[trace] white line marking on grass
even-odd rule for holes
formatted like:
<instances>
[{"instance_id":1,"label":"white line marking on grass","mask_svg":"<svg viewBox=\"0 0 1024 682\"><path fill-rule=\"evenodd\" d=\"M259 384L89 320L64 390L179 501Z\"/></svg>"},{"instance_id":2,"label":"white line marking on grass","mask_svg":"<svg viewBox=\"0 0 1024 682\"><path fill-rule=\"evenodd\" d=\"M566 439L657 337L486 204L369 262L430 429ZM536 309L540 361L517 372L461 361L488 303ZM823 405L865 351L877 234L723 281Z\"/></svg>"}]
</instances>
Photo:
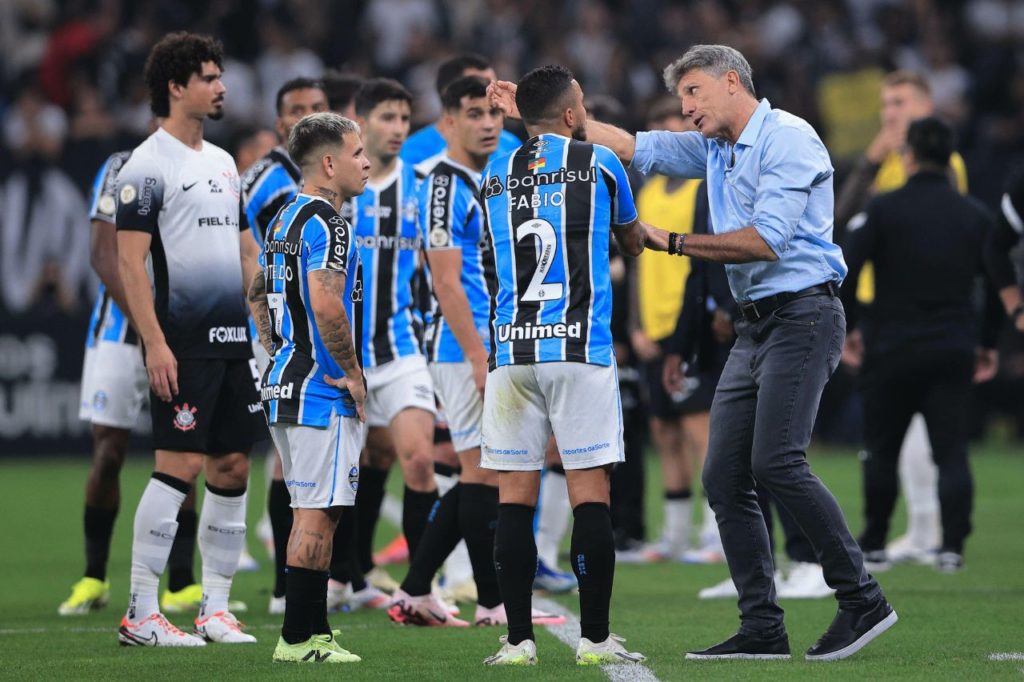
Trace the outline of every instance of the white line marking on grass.
<instances>
[{"instance_id":1,"label":"white line marking on grass","mask_svg":"<svg viewBox=\"0 0 1024 682\"><path fill-rule=\"evenodd\" d=\"M994 661L1024 661L1024 652L997 652L989 654L989 660Z\"/></svg>"},{"instance_id":2,"label":"white line marking on grass","mask_svg":"<svg viewBox=\"0 0 1024 682\"><path fill-rule=\"evenodd\" d=\"M117 634L117 625L105 627L44 627L22 628L6 628L0 629L0 636L9 636L43 634L80 633L101 633L105 632ZM332 629L341 630L362 630L369 629L373 626L364 623L356 624L348 623L332 624ZM272 623L245 625L245 630L280 630L281 625Z\"/></svg>"},{"instance_id":3,"label":"white line marking on grass","mask_svg":"<svg viewBox=\"0 0 1024 682\"><path fill-rule=\"evenodd\" d=\"M575 651L579 640L580 623L575 614L558 603L552 600L535 596L533 602L536 607L546 611L565 616L566 622L560 625L548 625L544 627L558 639ZM641 663L624 663L620 664L611 664L602 666L603 672L614 682L659 682L653 672Z\"/></svg>"}]
</instances>

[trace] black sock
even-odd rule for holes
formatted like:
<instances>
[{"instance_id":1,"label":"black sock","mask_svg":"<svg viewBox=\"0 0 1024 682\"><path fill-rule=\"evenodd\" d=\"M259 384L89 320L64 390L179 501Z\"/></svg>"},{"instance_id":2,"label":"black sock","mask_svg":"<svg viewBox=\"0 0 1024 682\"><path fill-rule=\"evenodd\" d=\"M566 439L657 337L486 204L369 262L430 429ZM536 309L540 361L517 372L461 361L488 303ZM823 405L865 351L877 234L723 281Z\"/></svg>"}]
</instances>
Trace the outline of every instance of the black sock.
<instances>
[{"instance_id":1,"label":"black sock","mask_svg":"<svg viewBox=\"0 0 1024 682\"><path fill-rule=\"evenodd\" d=\"M290 494L284 480L271 480L268 496L268 511L272 532L274 548L275 578L273 593L273 597L284 597L286 588L285 569L287 557L287 545L293 522L293 512L290 506Z\"/></svg>"},{"instance_id":2,"label":"black sock","mask_svg":"<svg viewBox=\"0 0 1024 682\"><path fill-rule=\"evenodd\" d=\"M409 571L401 586L402 590L412 596L421 596L429 593L431 582L434 576L462 537L459 526L459 512L462 484L457 484L436 502L427 517L427 523L416 554L411 556Z\"/></svg>"},{"instance_id":3,"label":"black sock","mask_svg":"<svg viewBox=\"0 0 1024 682\"><path fill-rule=\"evenodd\" d=\"M282 637L289 645L307 641L314 633L314 624L322 630L320 607L322 602L324 614L322 620L326 623L326 593L328 576L326 572L291 566L286 566L286 604L284 622L281 632Z\"/></svg>"},{"instance_id":4,"label":"black sock","mask_svg":"<svg viewBox=\"0 0 1024 682\"><path fill-rule=\"evenodd\" d=\"M177 516L178 528L170 552L168 560L168 590L176 592L196 582L193 571L197 526L197 512L193 509L180 509Z\"/></svg>"},{"instance_id":5,"label":"black sock","mask_svg":"<svg viewBox=\"0 0 1024 682\"><path fill-rule=\"evenodd\" d=\"M355 530L356 519L351 506L342 513L334 532L332 554L329 569L330 578L338 582L347 583L352 582L352 568L351 553Z\"/></svg>"},{"instance_id":6,"label":"black sock","mask_svg":"<svg viewBox=\"0 0 1024 682\"><path fill-rule=\"evenodd\" d=\"M429 514L438 497L436 489L428 493L415 491L406 486L404 490L403 500L402 529L408 543L409 555L413 556L421 541Z\"/></svg>"},{"instance_id":7,"label":"black sock","mask_svg":"<svg viewBox=\"0 0 1024 682\"><path fill-rule=\"evenodd\" d=\"M574 523L571 540L570 552L572 567L579 584L581 635L595 643L605 641L609 634L609 607L613 583L615 559L610 512L609 507L602 503L590 502L581 504L574 509Z\"/></svg>"},{"instance_id":8,"label":"black sock","mask_svg":"<svg viewBox=\"0 0 1024 682\"><path fill-rule=\"evenodd\" d=\"M486 608L492 608L502 603L494 565L495 529L497 517L498 501L498 487L481 484L469 484L463 483L460 502L459 519L460 530L465 540L473 569L474 578L478 593L478 604Z\"/></svg>"},{"instance_id":9,"label":"black sock","mask_svg":"<svg viewBox=\"0 0 1024 682\"><path fill-rule=\"evenodd\" d=\"M533 531L534 507L516 504L499 504L494 550L494 562L508 621L508 643L516 645L527 639L534 639L531 615L532 587L537 565L537 550Z\"/></svg>"},{"instance_id":10,"label":"black sock","mask_svg":"<svg viewBox=\"0 0 1024 682\"><path fill-rule=\"evenodd\" d=\"M118 506L110 509L86 506L84 512L84 527L86 566L84 576L101 581L106 580L106 571L113 528L118 512Z\"/></svg>"},{"instance_id":11,"label":"black sock","mask_svg":"<svg viewBox=\"0 0 1024 682\"><path fill-rule=\"evenodd\" d=\"M665 490L664 499L669 500L684 500L692 498L692 488L683 488L678 490Z\"/></svg>"},{"instance_id":12,"label":"black sock","mask_svg":"<svg viewBox=\"0 0 1024 682\"><path fill-rule=\"evenodd\" d=\"M383 499L385 495L385 485L389 472L388 468L383 470L367 466L360 468L359 485L356 501L357 518L356 535L356 552L359 568L362 573L368 573L374 566L372 558L374 537Z\"/></svg>"}]
</instances>

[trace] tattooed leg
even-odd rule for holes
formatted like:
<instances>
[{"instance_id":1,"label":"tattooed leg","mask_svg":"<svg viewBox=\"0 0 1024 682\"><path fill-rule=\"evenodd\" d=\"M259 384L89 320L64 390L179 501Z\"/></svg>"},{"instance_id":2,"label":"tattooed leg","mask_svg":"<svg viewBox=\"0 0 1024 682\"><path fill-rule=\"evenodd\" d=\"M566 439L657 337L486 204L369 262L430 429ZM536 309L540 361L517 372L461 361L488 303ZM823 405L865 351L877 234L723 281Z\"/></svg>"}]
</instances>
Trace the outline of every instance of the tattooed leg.
<instances>
[{"instance_id":1,"label":"tattooed leg","mask_svg":"<svg viewBox=\"0 0 1024 682\"><path fill-rule=\"evenodd\" d=\"M334 531L341 513L341 508L336 507L327 509L293 509L294 521L287 549L287 565L321 571L328 570L331 557Z\"/></svg>"}]
</instances>

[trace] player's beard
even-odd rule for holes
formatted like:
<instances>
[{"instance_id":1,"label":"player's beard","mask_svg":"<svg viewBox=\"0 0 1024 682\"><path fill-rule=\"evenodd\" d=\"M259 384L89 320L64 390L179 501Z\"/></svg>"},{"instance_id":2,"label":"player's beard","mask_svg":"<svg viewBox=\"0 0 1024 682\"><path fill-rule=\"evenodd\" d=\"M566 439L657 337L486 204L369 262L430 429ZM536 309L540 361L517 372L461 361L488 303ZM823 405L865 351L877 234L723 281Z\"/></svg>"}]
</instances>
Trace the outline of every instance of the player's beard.
<instances>
[{"instance_id":1,"label":"player's beard","mask_svg":"<svg viewBox=\"0 0 1024 682\"><path fill-rule=\"evenodd\" d=\"M587 137L586 125L585 121L581 121L572 129L571 134L572 139L579 141L586 141Z\"/></svg>"},{"instance_id":2,"label":"player's beard","mask_svg":"<svg viewBox=\"0 0 1024 682\"><path fill-rule=\"evenodd\" d=\"M207 115L207 118L214 121L217 121L223 118L224 114L224 109L222 104L218 104L214 106L213 111Z\"/></svg>"}]
</instances>

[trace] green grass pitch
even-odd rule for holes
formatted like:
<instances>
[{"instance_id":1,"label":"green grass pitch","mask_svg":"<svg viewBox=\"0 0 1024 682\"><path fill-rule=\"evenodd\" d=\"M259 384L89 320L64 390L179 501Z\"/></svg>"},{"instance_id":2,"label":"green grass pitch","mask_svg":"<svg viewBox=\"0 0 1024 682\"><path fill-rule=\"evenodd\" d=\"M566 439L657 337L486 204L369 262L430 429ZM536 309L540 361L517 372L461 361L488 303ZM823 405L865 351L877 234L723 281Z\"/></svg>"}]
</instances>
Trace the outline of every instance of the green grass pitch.
<instances>
[{"instance_id":1,"label":"green grass pitch","mask_svg":"<svg viewBox=\"0 0 1024 682\"><path fill-rule=\"evenodd\" d=\"M262 571L237 576L233 597L247 601L251 609L241 617L260 641L254 646L209 646L201 650L161 650L118 647L115 629L127 603L132 513L152 464L147 456L131 456L122 477L123 504L115 535L110 571L112 602L106 610L79 618L60 618L55 609L83 568L81 523L83 488L87 462L83 459L2 460L0 492L0 678L63 680L96 679L316 679L320 678L450 680L525 678L599 680L609 678L599 669L575 667L571 650L542 629L538 628L539 667L527 670L485 669L480 661L498 648L497 629L425 630L392 625L382 611L333 615L332 624L343 631L342 644L364 657L363 663L331 669L270 663L281 618L265 614L271 582L270 563L252 536L249 549L262 561ZM611 630L629 638L629 648L646 653L650 670L662 680L723 679L1022 679L1024 661L990 661L991 652L1024 652L1024 497L1024 453L1001 446L985 446L972 453L977 493L974 534L968 542L967 569L957 576L943 576L924 566L898 567L878 577L901 618L896 627L851 660L828 664L807 664L799 654L823 632L834 614L834 600L783 601L794 655L793 662L686 662L682 656L686 649L707 646L733 633L738 622L732 601L697 601L696 590L727 577L726 567L671 564L617 567ZM860 473L852 451L818 451L812 455L812 466L838 496L855 531L860 527ZM254 523L263 504L262 457L255 460L249 516ZM659 511L656 461L650 459L649 515L656 530ZM383 521L378 540L385 543L395 530ZM179 627L189 627L190 614L171 617ZM558 600L577 611L575 596ZM393 473L389 486L397 491L398 476Z\"/></svg>"}]
</instances>

